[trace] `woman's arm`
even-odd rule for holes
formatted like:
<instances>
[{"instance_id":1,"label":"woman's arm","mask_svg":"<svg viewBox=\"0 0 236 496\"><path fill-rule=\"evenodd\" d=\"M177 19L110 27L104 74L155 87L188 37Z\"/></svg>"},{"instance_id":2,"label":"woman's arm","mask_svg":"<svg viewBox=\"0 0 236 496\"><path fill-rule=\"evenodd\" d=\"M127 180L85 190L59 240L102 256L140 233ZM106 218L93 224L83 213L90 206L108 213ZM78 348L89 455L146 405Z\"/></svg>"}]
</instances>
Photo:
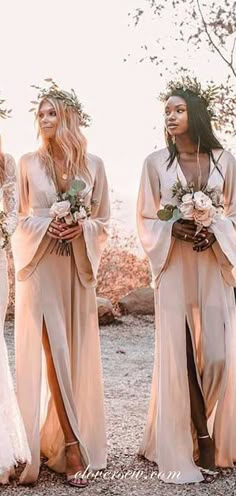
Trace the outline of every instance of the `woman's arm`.
<instances>
[{"instance_id":1,"label":"woman's arm","mask_svg":"<svg viewBox=\"0 0 236 496\"><path fill-rule=\"evenodd\" d=\"M168 261L171 250L175 241L172 235L172 230L175 220L162 221L157 217L157 213L161 206L161 188L158 170L159 160L163 160L159 152L149 155L144 163L139 190L137 206L137 222L139 237L144 250L148 257L150 262L153 278L153 284L157 287L159 277ZM165 167L165 162L162 166Z\"/></svg>"},{"instance_id":2,"label":"woman's arm","mask_svg":"<svg viewBox=\"0 0 236 496\"><path fill-rule=\"evenodd\" d=\"M16 272L18 280L24 280L32 273L40 259L41 259L51 240L49 236L46 235L48 227L52 220L50 216L36 216L31 214L30 205L30 189L28 175L28 167L34 167L35 163L32 154L27 154L21 158L19 162L18 173L19 205L19 220L17 228L12 238L12 246L15 264ZM37 174L37 168L34 173Z\"/></svg>"},{"instance_id":3,"label":"woman's arm","mask_svg":"<svg viewBox=\"0 0 236 496\"><path fill-rule=\"evenodd\" d=\"M92 208L92 213L90 218L86 219L83 223L83 236L86 247L87 254L92 270L94 279L96 277L101 257L101 256L106 244L108 236L108 231L110 215L110 206L108 184L104 166L102 160L96 157L96 170L93 191L91 201L95 203Z\"/></svg>"}]
</instances>

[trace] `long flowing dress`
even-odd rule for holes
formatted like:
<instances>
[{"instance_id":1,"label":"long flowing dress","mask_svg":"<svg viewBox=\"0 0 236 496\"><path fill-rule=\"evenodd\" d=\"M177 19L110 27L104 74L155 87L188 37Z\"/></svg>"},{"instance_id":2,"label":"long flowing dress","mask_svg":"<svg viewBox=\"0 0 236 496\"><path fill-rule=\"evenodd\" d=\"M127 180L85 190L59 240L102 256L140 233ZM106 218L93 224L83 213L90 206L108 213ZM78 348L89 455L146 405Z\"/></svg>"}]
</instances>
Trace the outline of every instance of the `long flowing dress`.
<instances>
[{"instance_id":1,"label":"long flowing dress","mask_svg":"<svg viewBox=\"0 0 236 496\"><path fill-rule=\"evenodd\" d=\"M9 291L8 284L8 272L6 250L0 247L0 348L0 482L4 483L8 481L9 472L13 466L19 462L30 461L30 453L22 420L16 398L12 379L9 367L8 360L7 350L4 338L4 325L8 301L8 295ZM17 226L17 204L16 175L14 159L9 155L5 153L5 175L4 182L0 188L0 210L6 213L5 226L8 233L11 236Z\"/></svg>"},{"instance_id":2,"label":"long flowing dress","mask_svg":"<svg viewBox=\"0 0 236 496\"><path fill-rule=\"evenodd\" d=\"M198 380L204 399L209 430L214 435L216 450L216 464L222 467L232 467L236 457L236 323L234 292L236 259L236 161L229 152L216 150L211 160L208 187L220 187L224 197L224 216L220 218L211 226L217 241L207 251L195 252L191 243L178 240L172 237L172 227L174 220L162 221L157 218L157 212L164 204L176 204L171 189L178 178L184 187L188 184L177 160L167 170L168 150L164 149L149 155L145 161L143 169L138 201L138 230L143 247L150 260L153 278L156 321L156 343L151 398L147 423L140 449L140 453L148 459L157 463L159 467L159 476L163 481L176 483L197 482L202 480L201 472L194 462L197 456L197 437L191 419L186 350L186 321L190 330L193 345L194 357Z\"/></svg>"},{"instance_id":3,"label":"long flowing dress","mask_svg":"<svg viewBox=\"0 0 236 496\"><path fill-rule=\"evenodd\" d=\"M29 483L37 480L40 464L40 452L48 458L48 466L58 472L65 472L65 460L64 439L57 415L54 400L50 397L45 368L45 359L41 343L43 319L46 325L55 368L67 416L75 436L80 442L80 447L85 463L93 469L105 468L107 447L105 429L104 405L99 333L95 289L97 272L102 251L106 243L109 214L108 188L103 163L98 157L88 154L86 171L79 176L87 185L87 203L94 199L96 204L91 217L83 222L83 236L72 241L72 256L61 256L52 251L55 241L45 234L52 219L49 213L50 207L56 199L56 189L39 157L38 151L22 157L19 164L19 223L13 238L13 249L16 271L16 303L15 320L16 342L16 367L18 399L25 424L33 461L27 465L20 478L21 483Z\"/></svg>"}]
</instances>

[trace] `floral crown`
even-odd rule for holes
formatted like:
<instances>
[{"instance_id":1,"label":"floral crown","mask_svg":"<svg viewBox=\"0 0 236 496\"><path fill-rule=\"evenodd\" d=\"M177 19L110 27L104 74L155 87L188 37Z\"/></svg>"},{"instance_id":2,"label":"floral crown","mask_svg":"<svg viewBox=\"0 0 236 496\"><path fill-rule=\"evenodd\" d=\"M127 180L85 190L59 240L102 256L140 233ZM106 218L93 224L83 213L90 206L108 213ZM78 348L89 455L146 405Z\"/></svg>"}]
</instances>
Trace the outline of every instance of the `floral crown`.
<instances>
[{"instance_id":1,"label":"floral crown","mask_svg":"<svg viewBox=\"0 0 236 496\"><path fill-rule=\"evenodd\" d=\"M12 109L6 110L8 109L2 108L1 109L1 105L6 101L2 99L0 101L0 117L4 119L11 117L11 115L10 115L12 111Z\"/></svg>"},{"instance_id":2,"label":"floral crown","mask_svg":"<svg viewBox=\"0 0 236 496\"><path fill-rule=\"evenodd\" d=\"M166 92L161 93L159 97L161 101L165 101L176 91L180 90L187 93L192 93L198 97L203 101L212 120L216 120L217 118L215 104L217 104L220 90L220 88L212 83L208 83L207 88L203 89L201 84L196 77L191 78L190 76L183 76L178 80L171 80L168 84Z\"/></svg>"},{"instance_id":3,"label":"floral crown","mask_svg":"<svg viewBox=\"0 0 236 496\"><path fill-rule=\"evenodd\" d=\"M59 100L63 102L66 108L71 108L79 115L80 126L89 127L91 120L90 116L83 111L83 106L79 101L75 92L72 88L70 93L68 92L59 88L59 87L50 77L44 80L48 83L50 83L48 88L42 88L35 85L30 86L38 90L37 101L31 101L31 103L36 106L32 108L28 111L34 111L35 113L39 104L42 99L51 98Z\"/></svg>"}]
</instances>

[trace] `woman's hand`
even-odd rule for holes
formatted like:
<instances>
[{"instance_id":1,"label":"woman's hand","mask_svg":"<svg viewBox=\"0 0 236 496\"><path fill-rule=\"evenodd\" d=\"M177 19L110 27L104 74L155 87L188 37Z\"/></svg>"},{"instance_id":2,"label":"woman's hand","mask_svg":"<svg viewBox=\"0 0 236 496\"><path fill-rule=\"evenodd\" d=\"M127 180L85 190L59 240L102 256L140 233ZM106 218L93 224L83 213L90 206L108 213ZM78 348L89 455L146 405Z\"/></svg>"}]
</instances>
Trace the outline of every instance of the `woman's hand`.
<instances>
[{"instance_id":1,"label":"woman's hand","mask_svg":"<svg viewBox=\"0 0 236 496\"><path fill-rule=\"evenodd\" d=\"M207 229L203 229L196 237L194 244L193 250L196 251L201 252L206 250L210 248L216 240L215 235L212 233L208 232L208 230ZM202 238L200 238L200 234L202 233ZM204 238L203 236L204 234Z\"/></svg>"},{"instance_id":2,"label":"woman's hand","mask_svg":"<svg viewBox=\"0 0 236 496\"><path fill-rule=\"evenodd\" d=\"M196 230L196 225L191 221L185 221L181 219L180 219L173 224L172 231L172 235L177 239L188 242L194 242Z\"/></svg>"},{"instance_id":3,"label":"woman's hand","mask_svg":"<svg viewBox=\"0 0 236 496\"><path fill-rule=\"evenodd\" d=\"M69 241L71 241L81 236L83 231L82 223L77 223L79 224L64 227L63 231L60 232L59 239Z\"/></svg>"},{"instance_id":4,"label":"woman's hand","mask_svg":"<svg viewBox=\"0 0 236 496\"><path fill-rule=\"evenodd\" d=\"M65 224L60 221L53 219L48 228L47 231L48 236L55 239L60 239L60 234L65 228Z\"/></svg>"}]
</instances>

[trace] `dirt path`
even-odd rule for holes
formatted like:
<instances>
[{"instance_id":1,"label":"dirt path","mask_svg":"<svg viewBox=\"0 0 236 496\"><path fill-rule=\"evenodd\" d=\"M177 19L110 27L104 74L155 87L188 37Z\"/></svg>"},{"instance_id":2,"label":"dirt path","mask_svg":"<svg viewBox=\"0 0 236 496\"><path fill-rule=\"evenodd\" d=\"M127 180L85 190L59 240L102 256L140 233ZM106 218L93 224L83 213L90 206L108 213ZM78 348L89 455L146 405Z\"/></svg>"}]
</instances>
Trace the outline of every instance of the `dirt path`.
<instances>
[{"instance_id":1,"label":"dirt path","mask_svg":"<svg viewBox=\"0 0 236 496\"><path fill-rule=\"evenodd\" d=\"M200 492L203 496L212 493L218 496L236 496L236 474L235 470L226 475L213 484L177 485L161 483L157 477L156 466L136 456L145 423L149 397L152 373L154 346L154 325L152 317L135 318L131 317L125 317L115 325L101 329L101 339L104 373L108 444L108 466L104 476L98 475L96 480L91 481L88 488L78 491L63 484L64 480L63 476L53 473L43 465L37 485L30 487L18 486L15 481L9 486L0 489L0 493L6 496L16 495L49 496L67 496L79 494L86 496L108 495L115 496L171 496L180 495L197 496ZM12 323L7 323L6 328L6 337L12 370L14 366L14 347Z\"/></svg>"}]
</instances>

